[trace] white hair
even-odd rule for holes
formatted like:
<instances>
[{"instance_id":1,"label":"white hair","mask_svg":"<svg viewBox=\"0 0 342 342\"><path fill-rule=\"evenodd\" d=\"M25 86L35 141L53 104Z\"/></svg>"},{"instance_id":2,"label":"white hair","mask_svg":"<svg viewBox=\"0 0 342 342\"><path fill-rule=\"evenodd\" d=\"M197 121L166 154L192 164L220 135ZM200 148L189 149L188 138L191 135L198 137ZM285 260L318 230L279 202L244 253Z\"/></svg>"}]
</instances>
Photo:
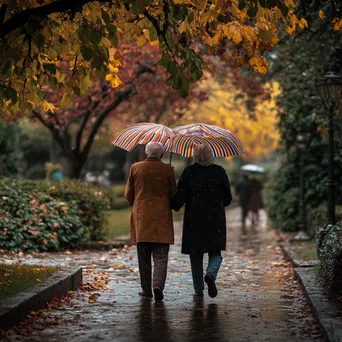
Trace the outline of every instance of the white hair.
<instances>
[{"instance_id":1,"label":"white hair","mask_svg":"<svg viewBox=\"0 0 342 342\"><path fill-rule=\"evenodd\" d=\"M197 163L203 166L207 166L213 164L214 164L214 157L213 153L211 149L208 145L204 144L197 144L194 146L193 155L195 163Z\"/></svg>"},{"instance_id":2,"label":"white hair","mask_svg":"<svg viewBox=\"0 0 342 342\"><path fill-rule=\"evenodd\" d=\"M160 159L163 153L163 146L161 143L157 142L150 142L146 145L145 152L148 158L156 158Z\"/></svg>"}]
</instances>

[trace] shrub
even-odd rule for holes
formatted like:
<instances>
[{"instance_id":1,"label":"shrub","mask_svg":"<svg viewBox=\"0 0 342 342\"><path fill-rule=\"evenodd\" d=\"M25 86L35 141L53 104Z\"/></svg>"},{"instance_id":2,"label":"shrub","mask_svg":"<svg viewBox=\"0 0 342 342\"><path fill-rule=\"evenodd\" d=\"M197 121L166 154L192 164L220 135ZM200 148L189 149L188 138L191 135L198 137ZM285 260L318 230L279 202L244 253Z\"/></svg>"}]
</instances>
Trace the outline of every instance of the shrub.
<instances>
[{"instance_id":1,"label":"shrub","mask_svg":"<svg viewBox=\"0 0 342 342\"><path fill-rule=\"evenodd\" d=\"M81 181L65 179L60 182L47 181L39 182L26 182L26 186L28 186L32 189L38 189L42 192L48 194L54 198L67 202L72 201L77 204L81 212L81 217L80 217L88 236L92 240L100 240L104 238L105 234L105 220L104 211L110 208L110 200L103 189L102 189Z\"/></svg>"},{"instance_id":2,"label":"shrub","mask_svg":"<svg viewBox=\"0 0 342 342\"><path fill-rule=\"evenodd\" d=\"M38 181L20 180L16 181L18 186L23 190L36 193L40 195L47 195L56 200L77 205L80 219L84 227L85 238L93 240L100 240L105 237L106 221L104 214L104 210L108 209L110 201L102 189L96 187L86 183L74 180L65 179L60 182L46 181ZM13 182L13 180L7 179L3 180L4 184Z\"/></svg>"},{"instance_id":3,"label":"shrub","mask_svg":"<svg viewBox=\"0 0 342 342\"><path fill-rule=\"evenodd\" d=\"M328 225L323 226L319 231L317 241L317 250L321 265L320 271L321 277L325 285L333 297L342 296L342 262L341 264L342 256L342 226L340 221L340 224L332 226L333 225L326 226Z\"/></svg>"},{"instance_id":4,"label":"shrub","mask_svg":"<svg viewBox=\"0 0 342 342\"><path fill-rule=\"evenodd\" d=\"M21 187L21 182L16 180L8 180L0 182L0 248L17 252L21 251L36 252L50 250L57 250L77 247L84 236L83 225L80 219L80 211L76 203L72 202L65 203L55 199L49 195L29 190L25 187Z\"/></svg>"}]
</instances>

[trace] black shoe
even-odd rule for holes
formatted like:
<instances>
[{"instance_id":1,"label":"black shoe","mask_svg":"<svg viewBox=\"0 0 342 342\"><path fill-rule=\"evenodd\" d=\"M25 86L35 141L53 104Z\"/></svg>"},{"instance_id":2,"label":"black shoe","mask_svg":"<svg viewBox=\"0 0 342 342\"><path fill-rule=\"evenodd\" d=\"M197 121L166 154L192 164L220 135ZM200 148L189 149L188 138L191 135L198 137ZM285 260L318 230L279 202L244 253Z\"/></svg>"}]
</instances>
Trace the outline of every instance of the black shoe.
<instances>
[{"instance_id":1,"label":"black shoe","mask_svg":"<svg viewBox=\"0 0 342 342\"><path fill-rule=\"evenodd\" d=\"M154 295L154 297L156 301L161 301L165 298L164 297L162 290L159 288L155 288L153 289Z\"/></svg>"},{"instance_id":2,"label":"black shoe","mask_svg":"<svg viewBox=\"0 0 342 342\"><path fill-rule=\"evenodd\" d=\"M215 298L216 297L218 293L217 288L215 282L215 281L210 274L206 274L204 278L204 280L208 287L208 294L211 298Z\"/></svg>"}]
</instances>

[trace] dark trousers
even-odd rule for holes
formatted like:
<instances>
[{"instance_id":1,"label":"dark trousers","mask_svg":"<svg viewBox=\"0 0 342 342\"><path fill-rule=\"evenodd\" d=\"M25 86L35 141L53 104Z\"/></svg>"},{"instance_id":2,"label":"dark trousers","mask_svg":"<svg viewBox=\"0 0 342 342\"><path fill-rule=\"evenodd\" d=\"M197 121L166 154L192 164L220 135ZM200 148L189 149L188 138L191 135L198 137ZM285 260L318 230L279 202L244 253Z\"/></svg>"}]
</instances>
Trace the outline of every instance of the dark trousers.
<instances>
[{"instance_id":1,"label":"dark trousers","mask_svg":"<svg viewBox=\"0 0 342 342\"><path fill-rule=\"evenodd\" d=\"M245 226L246 219L248 214L248 204L244 204L240 205L241 207L241 217L242 225Z\"/></svg>"},{"instance_id":2,"label":"dark trousers","mask_svg":"<svg viewBox=\"0 0 342 342\"><path fill-rule=\"evenodd\" d=\"M203 269L203 259L204 253L191 253L190 256L191 267L193 282L194 289L196 292L200 292L204 290ZM209 262L206 270L206 274L210 274L213 279L216 280L217 275L223 259L221 255L221 251L216 253L208 253Z\"/></svg>"},{"instance_id":3,"label":"dark trousers","mask_svg":"<svg viewBox=\"0 0 342 342\"><path fill-rule=\"evenodd\" d=\"M144 242L138 242L137 245L138 260L141 283L141 286L144 292L151 294L152 290L151 284L155 288L157 287L163 290L165 286L165 284L167 273L168 258L169 248L169 244L160 243ZM153 273L153 285L152 282L152 263L151 258L153 257L154 266Z\"/></svg>"}]
</instances>

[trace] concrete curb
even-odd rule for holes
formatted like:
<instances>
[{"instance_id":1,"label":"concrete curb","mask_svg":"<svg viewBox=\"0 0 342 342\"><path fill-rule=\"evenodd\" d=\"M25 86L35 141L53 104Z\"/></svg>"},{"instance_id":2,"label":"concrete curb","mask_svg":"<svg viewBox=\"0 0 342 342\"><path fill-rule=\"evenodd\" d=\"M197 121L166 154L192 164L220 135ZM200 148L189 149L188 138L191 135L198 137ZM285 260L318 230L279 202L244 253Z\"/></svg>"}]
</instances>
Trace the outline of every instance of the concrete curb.
<instances>
[{"instance_id":1,"label":"concrete curb","mask_svg":"<svg viewBox=\"0 0 342 342\"><path fill-rule=\"evenodd\" d=\"M307 264L301 265L301 262L293 257L289 251L281 242L278 243L282 250L284 257L292 263L294 270L295 277L299 282L307 298L321 328L324 335L325 340L331 342L342 342L342 303L338 303L331 300L325 293L324 289L318 280L316 271L313 268L314 264L312 265Z\"/></svg>"},{"instance_id":2,"label":"concrete curb","mask_svg":"<svg viewBox=\"0 0 342 342\"><path fill-rule=\"evenodd\" d=\"M0 329L7 330L13 326L19 324L21 320L25 318L31 311L35 311L44 308L47 303L55 297L61 297L67 295L68 291L72 290L76 290L78 286L82 283L82 269L78 267L66 267L59 270L45 281L45 282L7 299L0 302Z\"/></svg>"}]
</instances>

